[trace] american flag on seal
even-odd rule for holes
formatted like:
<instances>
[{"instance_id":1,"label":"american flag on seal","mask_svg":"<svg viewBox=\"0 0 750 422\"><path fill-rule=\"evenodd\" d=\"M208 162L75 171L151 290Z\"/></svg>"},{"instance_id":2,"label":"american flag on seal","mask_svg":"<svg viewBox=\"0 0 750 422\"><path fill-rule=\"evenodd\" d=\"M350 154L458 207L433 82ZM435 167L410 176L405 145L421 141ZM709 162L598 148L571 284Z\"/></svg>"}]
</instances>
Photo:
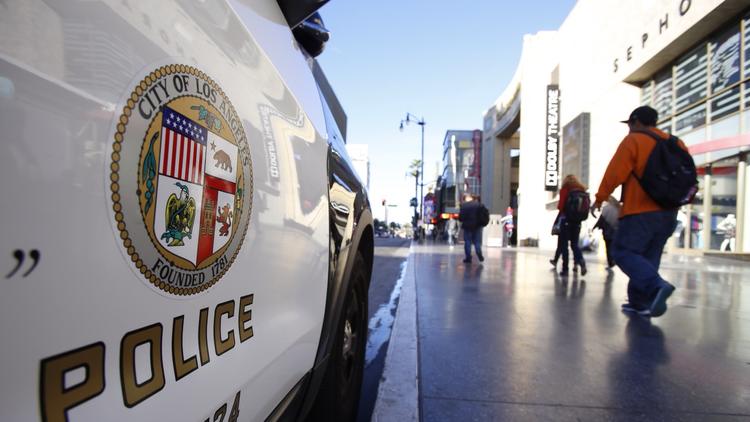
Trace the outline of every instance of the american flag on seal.
<instances>
[{"instance_id":1,"label":"american flag on seal","mask_svg":"<svg viewBox=\"0 0 750 422\"><path fill-rule=\"evenodd\" d=\"M206 150L207 129L168 107L164 107L163 111L160 173L167 176L198 184L203 184L204 170L204 161Z\"/></svg>"},{"instance_id":2,"label":"american flag on seal","mask_svg":"<svg viewBox=\"0 0 750 422\"><path fill-rule=\"evenodd\" d=\"M156 200L157 204L153 222L154 233L164 248L197 266L227 245L234 231L235 207L238 171L238 147L191 119L169 107L165 106L162 111L161 144L158 162L159 171Z\"/></svg>"}]
</instances>

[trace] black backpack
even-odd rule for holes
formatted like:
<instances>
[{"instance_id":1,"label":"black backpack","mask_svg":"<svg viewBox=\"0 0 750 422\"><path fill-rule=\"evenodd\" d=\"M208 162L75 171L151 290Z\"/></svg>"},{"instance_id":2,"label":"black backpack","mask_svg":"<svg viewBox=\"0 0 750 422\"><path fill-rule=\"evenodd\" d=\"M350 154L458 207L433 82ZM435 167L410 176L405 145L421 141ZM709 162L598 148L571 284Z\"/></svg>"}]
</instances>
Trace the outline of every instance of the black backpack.
<instances>
[{"instance_id":1,"label":"black backpack","mask_svg":"<svg viewBox=\"0 0 750 422\"><path fill-rule=\"evenodd\" d=\"M489 224L490 218L489 210L482 204L480 204L478 211L478 221L480 226L483 227L487 226Z\"/></svg>"},{"instance_id":2,"label":"black backpack","mask_svg":"<svg viewBox=\"0 0 750 422\"><path fill-rule=\"evenodd\" d=\"M590 198L588 193L580 190L569 191L564 207L564 212L566 220L573 223L580 223L588 218L590 207Z\"/></svg>"},{"instance_id":3,"label":"black backpack","mask_svg":"<svg viewBox=\"0 0 750 422\"><path fill-rule=\"evenodd\" d=\"M639 178L635 176L643 189L657 204L666 209L674 209L691 202L698 190L697 172L694 161L689 152L680 147L677 137L671 135L666 140L649 131L637 131L651 137L656 141L656 145L648 157L643 175Z\"/></svg>"}]
</instances>

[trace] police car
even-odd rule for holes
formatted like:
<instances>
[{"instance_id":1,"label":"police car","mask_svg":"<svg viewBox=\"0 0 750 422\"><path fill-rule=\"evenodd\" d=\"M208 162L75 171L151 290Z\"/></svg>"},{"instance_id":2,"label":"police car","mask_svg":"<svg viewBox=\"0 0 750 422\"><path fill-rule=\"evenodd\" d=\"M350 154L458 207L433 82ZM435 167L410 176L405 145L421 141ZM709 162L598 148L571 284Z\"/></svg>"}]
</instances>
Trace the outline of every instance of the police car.
<instances>
[{"instance_id":1,"label":"police car","mask_svg":"<svg viewBox=\"0 0 750 422\"><path fill-rule=\"evenodd\" d=\"M367 298L373 255L372 217L366 193L344 150L345 115L313 56L321 52L328 34L315 12L326 0L110 0L11 0L0 3L0 216L0 274L0 421L236 421L292 419L349 420L355 416L362 376L366 332Z\"/></svg>"}]
</instances>

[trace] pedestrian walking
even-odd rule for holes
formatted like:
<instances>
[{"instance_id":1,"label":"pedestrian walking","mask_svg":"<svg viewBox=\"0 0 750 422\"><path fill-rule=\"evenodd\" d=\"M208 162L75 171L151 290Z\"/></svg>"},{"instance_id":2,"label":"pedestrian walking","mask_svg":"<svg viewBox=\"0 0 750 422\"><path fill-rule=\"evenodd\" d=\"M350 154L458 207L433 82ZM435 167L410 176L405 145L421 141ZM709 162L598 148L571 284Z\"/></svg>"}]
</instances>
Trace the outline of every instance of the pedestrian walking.
<instances>
[{"instance_id":1,"label":"pedestrian walking","mask_svg":"<svg viewBox=\"0 0 750 422\"><path fill-rule=\"evenodd\" d=\"M564 238L560 236L561 228L564 224L564 217L561 211L559 211L555 219L551 232L552 235L557 236L557 244L554 257L550 261L556 272L556 266L558 260L562 254L563 249L567 248L564 242Z\"/></svg>"},{"instance_id":2,"label":"pedestrian walking","mask_svg":"<svg viewBox=\"0 0 750 422\"><path fill-rule=\"evenodd\" d=\"M465 256L464 263L468 263L472 262L471 247L473 244L477 256L480 262L485 261L481 251L482 235L482 228L488 224L489 220L489 212L486 207L477 200L470 194L466 194L464 201L460 207L459 220L462 224L462 228L464 232L464 242Z\"/></svg>"},{"instance_id":3,"label":"pedestrian walking","mask_svg":"<svg viewBox=\"0 0 750 422\"><path fill-rule=\"evenodd\" d=\"M581 226L581 222L587 218L590 206L589 196L584 185L579 181L575 175L570 174L565 177L559 194L558 209L561 216L560 232L558 240L558 249L561 242L563 247L561 253L562 261L562 268L560 272L560 276L567 276L569 271L568 262L568 243L573 253L575 271L579 265L581 270L581 275L585 275L587 272L586 264L579 246L579 239Z\"/></svg>"},{"instance_id":4,"label":"pedestrian walking","mask_svg":"<svg viewBox=\"0 0 750 422\"><path fill-rule=\"evenodd\" d=\"M500 219L500 224L503 228L504 233L503 240L503 245L507 247L511 247L511 238L513 234L514 228L514 222L513 209L510 207L506 207L506 215Z\"/></svg>"},{"instance_id":5,"label":"pedestrian walking","mask_svg":"<svg viewBox=\"0 0 750 422\"><path fill-rule=\"evenodd\" d=\"M447 226L448 242L450 246L455 245L457 239L458 231L458 225L455 219L451 218L447 222Z\"/></svg>"},{"instance_id":6,"label":"pedestrian walking","mask_svg":"<svg viewBox=\"0 0 750 422\"><path fill-rule=\"evenodd\" d=\"M609 196L594 227L601 229L605 245L607 260L607 269L610 270L615 264L613 256L613 244L616 232L618 226L620 209L621 207L619 201L612 196Z\"/></svg>"},{"instance_id":7,"label":"pedestrian walking","mask_svg":"<svg viewBox=\"0 0 750 422\"><path fill-rule=\"evenodd\" d=\"M717 226L717 233L723 234L724 238L720 246L719 250L733 252L735 249L736 240L735 242L736 232L736 218L734 214L728 214Z\"/></svg>"},{"instance_id":8,"label":"pedestrian walking","mask_svg":"<svg viewBox=\"0 0 750 422\"><path fill-rule=\"evenodd\" d=\"M628 302L622 305L623 311L656 317L663 315L667 309L667 300L676 288L660 276L658 271L664 246L676 227L677 208L682 204L689 203L697 190L697 178L693 161L682 141L656 128L659 113L651 107L642 106L633 110L628 119L629 132L620 143L605 172L596 195L594 208L598 210L618 185L622 187L622 207L617 231L615 235L613 257L615 262L630 279L628 286Z\"/></svg>"}]
</instances>

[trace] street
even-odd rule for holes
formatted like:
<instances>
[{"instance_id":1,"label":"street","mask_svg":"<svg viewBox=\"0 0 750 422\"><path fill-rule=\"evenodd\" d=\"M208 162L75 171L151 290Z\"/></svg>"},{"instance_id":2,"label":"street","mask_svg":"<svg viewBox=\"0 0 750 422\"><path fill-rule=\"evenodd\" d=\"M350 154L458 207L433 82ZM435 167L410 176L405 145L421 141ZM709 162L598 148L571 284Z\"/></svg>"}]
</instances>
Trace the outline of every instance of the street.
<instances>
[{"instance_id":1,"label":"street","mask_svg":"<svg viewBox=\"0 0 750 422\"><path fill-rule=\"evenodd\" d=\"M590 272L584 277L573 274L566 278L559 277L547 261L552 253L535 249L487 249L485 263L462 264L462 248L427 244L413 246L406 274L414 274L414 284L406 276L400 307L407 306L407 286L416 284L416 333L400 332L400 319L410 315L398 314L391 343L418 342L418 393L410 403L398 394L378 397L378 420L391 420L398 407L408 407L424 421L486 420L747 420L750 416L750 267L745 262L720 258L683 255L664 255L661 274L677 287L666 314L659 318L630 317L619 310L625 298L627 277L618 270L610 272L592 255L586 255ZM390 373L392 347L385 363L384 383L396 373Z\"/></svg>"},{"instance_id":2,"label":"street","mask_svg":"<svg viewBox=\"0 0 750 422\"><path fill-rule=\"evenodd\" d=\"M408 256L411 240L398 238L375 238L375 245L373 271L369 292L368 309L368 319L369 323L368 338L365 360L365 365L359 411L357 420L361 422L369 421L374 406L379 384L383 369L384 360L398 301L400 290L399 280Z\"/></svg>"}]
</instances>

